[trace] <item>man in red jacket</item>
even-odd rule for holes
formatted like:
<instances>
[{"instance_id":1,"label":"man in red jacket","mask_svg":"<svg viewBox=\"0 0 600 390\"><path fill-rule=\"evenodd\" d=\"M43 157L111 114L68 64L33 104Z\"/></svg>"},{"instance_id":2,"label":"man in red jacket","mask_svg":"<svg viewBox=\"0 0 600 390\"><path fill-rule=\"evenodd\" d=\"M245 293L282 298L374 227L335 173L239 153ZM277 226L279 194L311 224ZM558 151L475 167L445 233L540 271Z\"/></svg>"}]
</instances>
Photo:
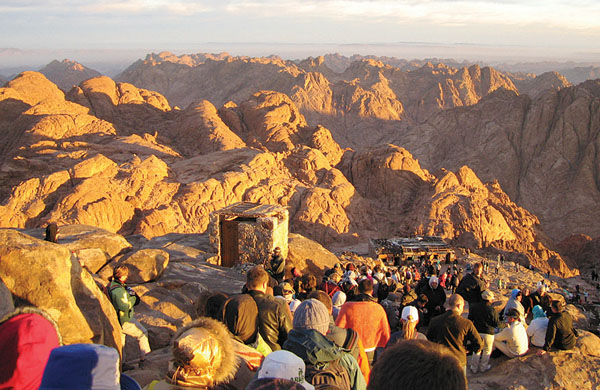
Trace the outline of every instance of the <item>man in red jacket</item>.
<instances>
[{"instance_id":1,"label":"man in red jacket","mask_svg":"<svg viewBox=\"0 0 600 390\"><path fill-rule=\"evenodd\" d=\"M359 284L359 293L358 297L362 297L361 301L356 301L346 302L341 308L336 321L336 325L343 328L349 328L353 329L358 333L367 354L370 365L374 361L376 348L384 348L389 340L391 332L385 311L382 306L378 304L376 299L372 297L373 291L373 282L368 279L364 279Z\"/></svg>"}]
</instances>

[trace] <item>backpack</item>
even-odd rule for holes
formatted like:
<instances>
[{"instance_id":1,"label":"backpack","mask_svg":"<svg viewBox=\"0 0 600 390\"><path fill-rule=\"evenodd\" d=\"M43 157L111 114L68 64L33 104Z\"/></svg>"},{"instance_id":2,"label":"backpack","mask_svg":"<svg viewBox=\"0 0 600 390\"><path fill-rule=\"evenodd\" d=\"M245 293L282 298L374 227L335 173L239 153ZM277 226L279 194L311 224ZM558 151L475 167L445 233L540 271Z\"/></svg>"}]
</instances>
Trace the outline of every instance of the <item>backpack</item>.
<instances>
[{"instance_id":1,"label":"backpack","mask_svg":"<svg viewBox=\"0 0 600 390\"><path fill-rule=\"evenodd\" d=\"M341 364L339 359L326 363L319 367L312 364L306 364L306 370L305 377L306 381L317 387L320 385L331 385L341 390L351 390L351 384L350 377L347 371Z\"/></svg>"}]
</instances>

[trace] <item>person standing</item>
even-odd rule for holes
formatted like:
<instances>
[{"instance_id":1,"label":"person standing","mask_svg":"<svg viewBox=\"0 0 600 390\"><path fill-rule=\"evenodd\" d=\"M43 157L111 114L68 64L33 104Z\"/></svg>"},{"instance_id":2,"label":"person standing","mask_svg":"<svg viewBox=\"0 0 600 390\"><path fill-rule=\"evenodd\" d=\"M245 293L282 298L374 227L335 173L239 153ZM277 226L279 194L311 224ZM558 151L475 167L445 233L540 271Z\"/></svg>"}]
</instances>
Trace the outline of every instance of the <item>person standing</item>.
<instances>
[{"instance_id":1,"label":"person standing","mask_svg":"<svg viewBox=\"0 0 600 390\"><path fill-rule=\"evenodd\" d=\"M281 283L285 276L285 260L282 256L280 247L276 247L273 252L270 262L270 266L269 270L272 277L276 279L277 283Z\"/></svg>"},{"instance_id":2,"label":"person standing","mask_svg":"<svg viewBox=\"0 0 600 390\"><path fill-rule=\"evenodd\" d=\"M466 372L467 359L466 357L467 351L466 342L470 342L468 349L477 354L483 348L483 341L473 323L469 320L460 316L463 312L465 303L463 297L458 294L454 294L448 299L449 310L442 314L432 319L427 332L427 339L438 343L444 345L450 349L458 359L464 371Z\"/></svg>"},{"instance_id":3,"label":"person standing","mask_svg":"<svg viewBox=\"0 0 600 390\"><path fill-rule=\"evenodd\" d=\"M500 327L500 322L498 312L491 306L494 299L494 294L489 290L482 292L482 302L474 303L469 309L468 319L472 321L480 335L483 341L483 346L482 351L473 354L471 360L470 368L473 373L484 372L492 368L488 363L493 347L495 328Z\"/></svg>"},{"instance_id":4,"label":"person standing","mask_svg":"<svg viewBox=\"0 0 600 390\"><path fill-rule=\"evenodd\" d=\"M108 289L112 304L117 312L118 318L122 328L122 346L125 346L126 335L133 337L138 341L140 353L139 367L143 367L146 355L151 352L147 335L147 330L138 321L134 319L134 306L140 303L140 297L130 288L125 284L129 275L129 270L127 266L122 265L116 267L113 272L113 277Z\"/></svg>"},{"instance_id":5,"label":"person standing","mask_svg":"<svg viewBox=\"0 0 600 390\"><path fill-rule=\"evenodd\" d=\"M486 283L482 277L483 271L483 265L480 263L476 263L473 268L473 271L465 276L460 282L455 292L460 295L470 304L482 301L481 293L487 289Z\"/></svg>"}]
</instances>

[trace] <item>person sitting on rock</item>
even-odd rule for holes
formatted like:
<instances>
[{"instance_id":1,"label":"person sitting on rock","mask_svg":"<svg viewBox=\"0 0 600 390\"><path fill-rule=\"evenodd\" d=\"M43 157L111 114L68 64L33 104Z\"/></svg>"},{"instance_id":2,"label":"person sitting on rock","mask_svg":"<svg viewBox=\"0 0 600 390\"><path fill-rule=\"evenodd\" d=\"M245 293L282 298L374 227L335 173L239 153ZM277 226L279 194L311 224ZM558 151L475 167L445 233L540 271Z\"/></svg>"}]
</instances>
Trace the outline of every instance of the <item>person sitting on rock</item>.
<instances>
[{"instance_id":1,"label":"person sitting on rock","mask_svg":"<svg viewBox=\"0 0 600 390\"><path fill-rule=\"evenodd\" d=\"M533 307L533 319L529 325L527 329L527 334L531 339L531 344L539 348L543 347L545 343L545 338L548 325L548 319L542 307L538 305Z\"/></svg>"},{"instance_id":2,"label":"person sitting on rock","mask_svg":"<svg viewBox=\"0 0 600 390\"><path fill-rule=\"evenodd\" d=\"M134 317L134 306L140 302L140 299L134 291L125 284L129 275L129 270L127 266L122 265L116 267L113 272L112 280L108 288L112 304L117 312L118 319L122 329L122 346L125 346L126 334L138 340L140 357L139 364L143 368L146 354L151 352L147 335L147 331ZM124 364L124 368L129 367Z\"/></svg>"},{"instance_id":3,"label":"person sitting on rock","mask_svg":"<svg viewBox=\"0 0 600 390\"><path fill-rule=\"evenodd\" d=\"M505 355L510 358L520 357L528 352L528 338L522 319L522 314L516 309L512 308L505 312L505 318L508 326L499 333L495 334L493 345L494 349L498 349Z\"/></svg>"},{"instance_id":4,"label":"person sitting on rock","mask_svg":"<svg viewBox=\"0 0 600 390\"><path fill-rule=\"evenodd\" d=\"M446 347L426 340L402 340L384 351L380 359L374 364L369 383L369 390L407 390L422 389L467 390L467 380L458 358Z\"/></svg>"},{"instance_id":5,"label":"person sitting on rock","mask_svg":"<svg viewBox=\"0 0 600 390\"><path fill-rule=\"evenodd\" d=\"M521 317L521 323L525 323L524 311L524 307L521 303L522 295L521 291L518 289L513 289L511 292L511 296L507 302L507 303L503 309L500 314L500 319L504 319L509 310L513 309L517 310Z\"/></svg>"},{"instance_id":6,"label":"person sitting on rock","mask_svg":"<svg viewBox=\"0 0 600 390\"><path fill-rule=\"evenodd\" d=\"M564 311L565 305L563 301L558 300L554 300L551 304L552 315L550 317L548 323L543 351L558 350L571 350L576 345L577 332L574 328L570 314Z\"/></svg>"},{"instance_id":7,"label":"person sitting on rock","mask_svg":"<svg viewBox=\"0 0 600 390\"><path fill-rule=\"evenodd\" d=\"M544 310L547 315L551 315L551 310L550 306L551 306L552 299L547 292L548 292L548 288L544 282L541 281L537 283L537 287L536 292L529 295L532 299L532 306L540 305Z\"/></svg>"},{"instance_id":8,"label":"person sitting on rock","mask_svg":"<svg viewBox=\"0 0 600 390\"><path fill-rule=\"evenodd\" d=\"M258 315L259 331L264 340L273 351L281 349L281 346L287 338L288 333L292 327L288 308L286 308L285 301L281 301L270 295L266 294L269 276L262 266L257 266L246 272L247 280L246 284L249 295L255 300L258 308Z\"/></svg>"},{"instance_id":9,"label":"person sitting on rock","mask_svg":"<svg viewBox=\"0 0 600 390\"><path fill-rule=\"evenodd\" d=\"M118 368L119 352L115 349L102 344L73 344L54 348L50 354L47 362L39 390L72 390L76 389L103 390L113 389L118 390L141 390L140 385L132 378L124 374L120 374Z\"/></svg>"}]
</instances>

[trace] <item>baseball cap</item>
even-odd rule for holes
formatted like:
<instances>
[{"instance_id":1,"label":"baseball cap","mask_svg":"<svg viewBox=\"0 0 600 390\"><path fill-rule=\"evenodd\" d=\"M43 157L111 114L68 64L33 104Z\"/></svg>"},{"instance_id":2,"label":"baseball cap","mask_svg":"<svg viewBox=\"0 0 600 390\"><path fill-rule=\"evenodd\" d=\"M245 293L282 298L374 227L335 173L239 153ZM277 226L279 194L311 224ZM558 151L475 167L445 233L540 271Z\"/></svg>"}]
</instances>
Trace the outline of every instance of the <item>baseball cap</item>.
<instances>
[{"instance_id":1,"label":"baseball cap","mask_svg":"<svg viewBox=\"0 0 600 390\"><path fill-rule=\"evenodd\" d=\"M405 306L402 311L402 315L401 316L402 320L407 321L409 321L409 316L411 316L410 322L414 322L418 321L419 318L418 311L414 306Z\"/></svg>"},{"instance_id":2,"label":"baseball cap","mask_svg":"<svg viewBox=\"0 0 600 390\"><path fill-rule=\"evenodd\" d=\"M307 390L315 390L314 386L305 381L305 364L303 360L290 351L284 350L279 350L272 352L266 356L258 372L257 377L260 378L279 378L291 380L300 384Z\"/></svg>"}]
</instances>

